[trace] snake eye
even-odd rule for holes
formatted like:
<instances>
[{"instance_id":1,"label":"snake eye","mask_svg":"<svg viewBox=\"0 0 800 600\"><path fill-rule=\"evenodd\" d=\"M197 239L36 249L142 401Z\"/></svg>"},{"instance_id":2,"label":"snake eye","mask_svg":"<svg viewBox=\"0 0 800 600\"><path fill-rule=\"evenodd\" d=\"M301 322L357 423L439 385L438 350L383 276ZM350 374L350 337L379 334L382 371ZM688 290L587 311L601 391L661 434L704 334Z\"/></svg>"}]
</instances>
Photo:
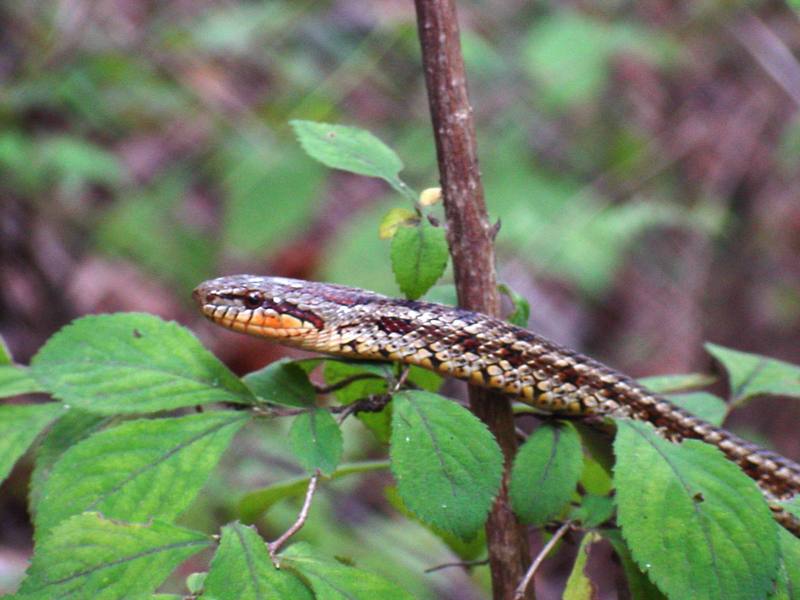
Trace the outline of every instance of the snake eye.
<instances>
[{"instance_id":1,"label":"snake eye","mask_svg":"<svg viewBox=\"0 0 800 600\"><path fill-rule=\"evenodd\" d=\"M254 309L260 306L262 302L262 295L258 292L249 292L243 297L243 302L246 308L250 309Z\"/></svg>"}]
</instances>

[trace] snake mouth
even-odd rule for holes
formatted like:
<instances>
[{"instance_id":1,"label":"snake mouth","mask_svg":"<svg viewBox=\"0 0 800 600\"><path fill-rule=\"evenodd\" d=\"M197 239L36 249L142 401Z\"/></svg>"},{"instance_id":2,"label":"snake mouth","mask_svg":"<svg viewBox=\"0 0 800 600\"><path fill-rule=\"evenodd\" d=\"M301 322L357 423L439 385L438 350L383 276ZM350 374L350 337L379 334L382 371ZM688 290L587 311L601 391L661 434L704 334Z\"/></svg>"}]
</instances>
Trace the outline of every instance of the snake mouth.
<instances>
[{"instance_id":1,"label":"snake mouth","mask_svg":"<svg viewBox=\"0 0 800 600\"><path fill-rule=\"evenodd\" d=\"M237 306L216 305L207 303L202 305L202 311L205 316L212 321L233 330L263 337L274 338L283 338L302 337L318 330L314 325L293 315L259 307L255 309L248 309Z\"/></svg>"}]
</instances>

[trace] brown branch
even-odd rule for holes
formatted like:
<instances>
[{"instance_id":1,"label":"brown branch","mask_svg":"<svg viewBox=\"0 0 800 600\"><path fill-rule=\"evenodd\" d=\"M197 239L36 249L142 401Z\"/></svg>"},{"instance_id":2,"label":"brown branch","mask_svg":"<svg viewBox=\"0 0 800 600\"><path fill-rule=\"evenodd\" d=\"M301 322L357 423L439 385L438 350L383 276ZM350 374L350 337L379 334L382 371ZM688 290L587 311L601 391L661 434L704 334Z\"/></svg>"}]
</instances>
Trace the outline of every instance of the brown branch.
<instances>
[{"instance_id":1,"label":"brown branch","mask_svg":"<svg viewBox=\"0 0 800 600\"><path fill-rule=\"evenodd\" d=\"M320 475L319 469L317 469L310 479L302 507L295 522L276 540L267 544L269 554L275 567L279 569L279 563L277 557L277 553L286 542L303 527L307 519Z\"/></svg>"},{"instance_id":2,"label":"brown branch","mask_svg":"<svg viewBox=\"0 0 800 600\"><path fill-rule=\"evenodd\" d=\"M320 395L328 394L342 389L357 381L368 379L383 379L380 375L369 373L359 373L345 378L333 384L326 386L320 386L314 385L315 392Z\"/></svg>"},{"instance_id":3,"label":"brown branch","mask_svg":"<svg viewBox=\"0 0 800 600\"><path fill-rule=\"evenodd\" d=\"M415 0L424 71L435 138L448 232L448 238L459 302L462 307L496 316L500 310L494 267L493 229L488 220L479 170L472 109L469 103L454 0ZM470 388L470 406L473 412L486 423L497 439L504 453L506 465L502 486L488 519L486 529L494 600L511 600L529 561L527 535L511 510L507 488L510 466L516 447L513 417L509 400L501 396ZM532 590L526 598L533 598Z\"/></svg>"},{"instance_id":4,"label":"brown branch","mask_svg":"<svg viewBox=\"0 0 800 600\"><path fill-rule=\"evenodd\" d=\"M488 559L477 559L479 560L464 561L445 563L428 568L423 571L427 574L435 572L444 569L458 567L469 571L471 569L476 566L480 566L488 564Z\"/></svg>"},{"instance_id":5,"label":"brown branch","mask_svg":"<svg viewBox=\"0 0 800 600\"><path fill-rule=\"evenodd\" d=\"M377 394L366 396L346 405L339 405L323 408L332 414L349 416L350 414L354 414L362 412L379 412L385 408L392 398L391 394ZM299 407L291 407L275 405L258 406L251 409L255 415L265 418L287 417L296 416L310 411L317 406ZM235 408L241 409L242 405L235 405Z\"/></svg>"},{"instance_id":6,"label":"brown branch","mask_svg":"<svg viewBox=\"0 0 800 600\"><path fill-rule=\"evenodd\" d=\"M514 600L523 600L526 596L526 592L530 583L539 567L546 557L556 544L568 531L572 525L571 521L564 522L553 536L542 549L530 566L523 579L519 584L514 596Z\"/></svg>"}]
</instances>

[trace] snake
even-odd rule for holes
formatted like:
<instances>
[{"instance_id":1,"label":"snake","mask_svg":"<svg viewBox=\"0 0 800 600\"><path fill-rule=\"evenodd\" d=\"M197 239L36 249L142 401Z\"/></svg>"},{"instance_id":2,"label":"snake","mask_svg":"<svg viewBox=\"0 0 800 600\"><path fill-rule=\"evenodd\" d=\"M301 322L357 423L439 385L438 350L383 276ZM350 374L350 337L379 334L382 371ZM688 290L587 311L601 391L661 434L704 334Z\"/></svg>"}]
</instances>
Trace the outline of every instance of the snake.
<instances>
[{"instance_id":1,"label":"snake","mask_svg":"<svg viewBox=\"0 0 800 600\"><path fill-rule=\"evenodd\" d=\"M626 418L651 423L662 436L672 441L696 438L716 447L755 481L764 495L775 519L795 536L800 537L800 520L779 503L800 493L800 465L779 454L760 447L703 420L648 389L629 376L534 333L503 320L467 310L429 302L398 299L361 289L333 284L269 276L235 275L206 280L192 294L204 316L226 328L309 351L348 358L398 362L417 366L497 392L549 414L580 418Z\"/></svg>"}]
</instances>

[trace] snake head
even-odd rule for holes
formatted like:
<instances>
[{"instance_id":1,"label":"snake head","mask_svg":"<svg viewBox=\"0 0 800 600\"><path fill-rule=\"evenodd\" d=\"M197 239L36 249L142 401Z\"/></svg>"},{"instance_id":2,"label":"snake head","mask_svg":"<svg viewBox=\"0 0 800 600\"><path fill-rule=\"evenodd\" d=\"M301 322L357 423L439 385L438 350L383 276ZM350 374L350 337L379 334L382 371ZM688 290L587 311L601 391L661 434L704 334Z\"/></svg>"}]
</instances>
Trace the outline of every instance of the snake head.
<instances>
[{"instance_id":1,"label":"snake head","mask_svg":"<svg viewBox=\"0 0 800 600\"><path fill-rule=\"evenodd\" d=\"M348 325L368 304L385 298L375 293L339 286L284 278L247 275L236 275L204 281L194 290L193 296L205 316L214 322L230 329L317 351L333 351L344 342L342 337Z\"/></svg>"}]
</instances>

